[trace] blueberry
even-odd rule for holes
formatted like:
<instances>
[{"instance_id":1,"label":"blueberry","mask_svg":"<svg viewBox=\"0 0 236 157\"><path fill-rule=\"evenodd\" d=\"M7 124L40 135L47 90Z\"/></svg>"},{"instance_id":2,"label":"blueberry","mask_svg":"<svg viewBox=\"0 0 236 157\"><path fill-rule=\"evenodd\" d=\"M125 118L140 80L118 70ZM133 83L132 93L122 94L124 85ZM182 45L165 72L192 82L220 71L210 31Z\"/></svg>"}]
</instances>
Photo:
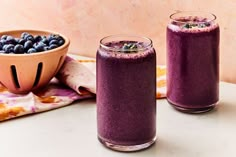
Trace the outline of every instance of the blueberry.
<instances>
[{"instance_id":1,"label":"blueberry","mask_svg":"<svg viewBox=\"0 0 236 157\"><path fill-rule=\"evenodd\" d=\"M24 39L26 35L30 35L28 34L30 33L24 32L20 35L22 36L20 37Z\"/></svg>"},{"instance_id":2,"label":"blueberry","mask_svg":"<svg viewBox=\"0 0 236 157\"><path fill-rule=\"evenodd\" d=\"M24 43L24 48L26 51L33 46L33 42L30 40L29 40Z\"/></svg>"},{"instance_id":3,"label":"blueberry","mask_svg":"<svg viewBox=\"0 0 236 157\"><path fill-rule=\"evenodd\" d=\"M60 39L58 42L59 47L60 46L63 45L65 41L63 40L65 39Z\"/></svg>"},{"instance_id":4,"label":"blueberry","mask_svg":"<svg viewBox=\"0 0 236 157\"><path fill-rule=\"evenodd\" d=\"M190 23L186 23L184 26L184 28L189 28L187 29L192 28L192 25Z\"/></svg>"},{"instance_id":5,"label":"blueberry","mask_svg":"<svg viewBox=\"0 0 236 157\"><path fill-rule=\"evenodd\" d=\"M50 34L48 37L48 41L50 42L52 40L58 40L60 36L55 34Z\"/></svg>"},{"instance_id":6,"label":"blueberry","mask_svg":"<svg viewBox=\"0 0 236 157\"><path fill-rule=\"evenodd\" d=\"M32 35L29 34L25 36L24 39L29 40L33 42L34 42L35 39L34 38Z\"/></svg>"},{"instance_id":7,"label":"blueberry","mask_svg":"<svg viewBox=\"0 0 236 157\"><path fill-rule=\"evenodd\" d=\"M46 38L42 38L41 42L42 42L47 45L48 45L48 39Z\"/></svg>"},{"instance_id":8,"label":"blueberry","mask_svg":"<svg viewBox=\"0 0 236 157\"><path fill-rule=\"evenodd\" d=\"M44 47L46 46L44 43L40 42L36 44L35 43L34 48L38 51L36 52L40 52L44 51Z\"/></svg>"},{"instance_id":9,"label":"blueberry","mask_svg":"<svg viewBox=\"0 0 236 157\"><path fill-rule=\"evenodd\" d=\"M47 36L43 35L41 36L41 40L46 39L47 39Z\"/></svg>"},{"instance_id":10,"label":"blueberry","mask_svg":"<svg viewBox=\"0 0 236 157\"><path fill-rule=\"evenodd\" d=\"M33 44L33 46L34 48L38 46L39 45L48 46L46 44L41 41L39 42L37 42Z\"/></svg>"},{"instance_id":11,"label":"blueberry","mask_svg":"<svg viewBox=\"0 0 236 157\"><path fill-rule=\"evenodd\" d=\"M0 42L3 46L4 45L6 44L6 40L5 39L1 39Z\"/></svg>"},{"instance_id":12,"label":"blueberry","mask_svg":"<svg viewBox=\"0 0 236 157\"><path fill-rule=\"evenodd\" d=\"M26 41L25 39L20 39L18 42L19 44L24 45Z\"/></svg>"},{"instance_id":13,"label":"blueberry","mask_svg":"<svg viewBox=\"0 0 236 157\"><path fill-rule=\"evenodd\" d=\"M2 39L6 40L7 36L8 35L2 35L1 38Z\"/></svg>"},{"instance_id":14,"label":"blueberry","mask_svg":"<svg viewBox=\"0 0 236 157\"><path fill-rule=\"evenodd\" d=\"M6 41L7 44L15 44L16 43L15 39L11 36L7 36Z\"/></svg>"},{"instance_id":15,"label":"blueberry","mask_svg":"<svg viewBox=\"0 0 236 157\"><path fill-rule=\"evenodd\" d=\"M20 40L20 38L15 38L16 45L17 44L18 44Z\"/></svg>"},{"instance_id":16,"label":"blueberry","mask_svg":"<svg viewBox=\"0 0 236 157\"><path fill-rule=\"evenodd\" d=\"M129 44L125 43L124 44L122 48L126 53L129 53L131 51L135 51L137 48L137 44L135 43L127 43ZM128 50L130 51L127 51Z\"/></svg>"},{"instance_id":17,"label":"blueberry","mask_svg":"<svg viewBox=\"0 0 236 157\"><path fill-rule=\"evenodd\" d=\"M59 35L58 38L58 40L64 40L64 38L63 37Z\"/></svg>"},{"instance_id":18,"label":"blueberry","mask_svg":"<svg viewBox=\"0 0 236 157\"><path fill-rule=\"evenodd\" d=\"M37 42L33 44L33 48L35 48L38 44L38 42Z\"/></svg>"},{"instance_id":19,"label":"blueberry","mask_svg":"<svg viewBox=\"0 0 236 157\"><path fill-rule=\"evenodd\" d=\"M0 43L0 50L3 50L3 45L4 44Z\"/></svg>"},{"instance_id":20,"label":"blueberry","mask_svg":"<svg viewBox=\"0 0 236 157\"><path fill-rule=\"evenodd\" d=\"M10 35L7 35L6 40L9 39L13 39L14 37Z\"/></svg>"},{"instance_id":21,"label":"blueberry","mask_svg":"<svg viewBox=\"0 0 236 157\"><path fill-rule=\"evenodd\" d=\"M50 41L49 44L50 45L54 44L58 45L58 41L54 39Z\"/></svg>"},{"instance_id":22,"label":"blueberry","mask_svg":"<svg viewBox=\"0 0 236 157\"><path fill-rule=\"evenodd\" d=\"M14 48L14 53L19 54L20 54L24 53L24 49L23 45L17 44Z\"/></svg>"},{"instance_id":23,"label":"blueberry","mask_svg":"<svg viewBox=\"0 0 236 157\"><path fill-rule=\"evenodd\" d=\"M31 48L26 52L29 53L33 53L37 52L35 48Z\"/></svg>"},{"instance_id":24,"label":"blueberry","mask_svg":"<svg viewBox=\"0 0 236 157\"><path fill-rule=\"evenodd\" d=\"M41 41L42 39L43 38L39 35L37 35L34 37L34 41L37 42Z\"/></svg>"},{"instance_id":25,"label":"blueberry","mask_svg":"<svg viewBox=\"0 0 236 157\"><path fill-rule=\"evenodd\" d=\"M13 44L9 44L7 45L6 45L5 49L4 49L6 53L9 53L14 52L14 45ZM4 44L4 46L5 46L5 45Z\"/></svg>"},{"instance_id":26,"label":"blueberry","mask_svg":"<svg viewBox=\"0 0 236 157\"><path fill-rule=\"evenodd\" d=\"M53 38L53 34L51 34L47 37L48 41L51 41Z\"/></svg>"},{"instance_id":27,"label":"blueberry","mask_svg":"<svg viewBox=\"0 0 236 157\"><path fill-rule=\"evenodd\" d=\"M52 49L54 49L58 47L58 45L54 44L50 45L49 46L50 51Z\"/></svg>"},{"instance_id":28,"label":"blueberry","mask_svg":"<svg viewBox=\"0 0 236 157\"><path fill-rule=\"evenodd\" d=\"M2 50L6 51L6 47L9 45L5 44L7 45L3 45Z\"/></svg>"},{"instance_id":29,"label":"blueberry","mask_svg":"<svg viewBox=\"0 0 236 157\"><path fill-rule=\"evenodd\" d=\"M44 51L47 51L51 49L47 46L45 46L44 49Z\"/></svg>"}]
</instances>

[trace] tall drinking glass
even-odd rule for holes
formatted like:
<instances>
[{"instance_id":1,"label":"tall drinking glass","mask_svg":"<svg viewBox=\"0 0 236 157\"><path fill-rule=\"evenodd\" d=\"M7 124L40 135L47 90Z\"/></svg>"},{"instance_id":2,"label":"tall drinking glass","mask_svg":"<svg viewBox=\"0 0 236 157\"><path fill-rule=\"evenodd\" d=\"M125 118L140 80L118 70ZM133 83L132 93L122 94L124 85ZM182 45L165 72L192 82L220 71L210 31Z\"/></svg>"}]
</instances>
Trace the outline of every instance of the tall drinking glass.
<instances>
[{"instance_id":1,"label":"tall drinking glass","mask_svg":"<svg viewBox=\"0 0 236 157\"><path fill-rule=\"evenodd\" d=\"M170 16L170 22L167 27L167 99L172 106L181 111L191 113L205 112L214 108L219 99L219 49L220 31L219 26L216 22L216 16L210 13L198 12L178 12Z\"/></svg>"},{"instance_id":2,"label":"tall drinking glass","mask_svg":"<svg viewBox=\"0 0 236 157\"><path fill-rule=\"evenodd\" d=\"M154 143L156 136L156 101L155 97L156 91L156 54L150 39L144 37L121 35L116 35L103 38L100 42L100 46L97 52L97 116L98 138L100 142L109 148L120 151L134 151L143 149L148 147Z\"/></svg>"}]
</instances>

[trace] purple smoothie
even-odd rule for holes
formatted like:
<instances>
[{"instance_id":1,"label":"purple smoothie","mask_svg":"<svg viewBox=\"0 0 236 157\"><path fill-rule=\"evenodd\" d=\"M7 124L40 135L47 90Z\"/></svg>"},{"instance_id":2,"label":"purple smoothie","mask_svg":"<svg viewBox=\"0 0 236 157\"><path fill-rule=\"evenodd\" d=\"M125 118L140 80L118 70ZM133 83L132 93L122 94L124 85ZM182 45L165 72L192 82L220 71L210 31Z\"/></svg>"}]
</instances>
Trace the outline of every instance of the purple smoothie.
<instances>
[{"instance_id":1,"label":"purple smoothie","mask_svg":"<svg viewBox=\"0 0 236 157\"><path fill-rule=\"evenodd\" d=\"M167 99L174 107L183 111L190 112L203 112L212 109L219 100L219 31L219 26L211 19L194 16L185 17L179 18L169 24L167 28L167 75Z\"/></svg>"},{"instance_id":2,"label":"purple smoothie","mask_svg":"<svg viewBox=\"0 0 236 157\"><path fill-rule=\"evenodd\" d=\"M104 43L105 47L100 46L100 47L97 53L97 117L98 137L102 143L107 142L114 145L127 146L140 145L154 140L156 135L156 101L155 97L156 89L156 54L154 49L144 43L138 43L137 49L142 50L137 52L133 51L125 53L121 50L125 43L137 43L137 41L114 41L112 42Z\"/></svg>"}]
</instances>

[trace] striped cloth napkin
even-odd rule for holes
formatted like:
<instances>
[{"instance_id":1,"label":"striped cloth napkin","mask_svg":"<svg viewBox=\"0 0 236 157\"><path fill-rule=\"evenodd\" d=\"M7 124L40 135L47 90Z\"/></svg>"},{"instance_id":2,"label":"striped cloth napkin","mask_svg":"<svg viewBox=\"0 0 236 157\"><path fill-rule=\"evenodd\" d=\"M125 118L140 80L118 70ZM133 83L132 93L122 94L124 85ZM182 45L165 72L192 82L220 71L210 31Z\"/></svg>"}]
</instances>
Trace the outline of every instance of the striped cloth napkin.
<instances>
[{"instance_id":1,"label":"striped cloth napkin","mask_svg":"<svg viewBox=\"0 0 236 157\"><path fill-rule=\"evenodd\" d=\"M32 92L23 95L10 93L5 87L0 84L0 121L2 121L30 114L37 113L54 109L69 105L78 100L86 99L95 97L96 87L96 63L95 59L74 55L68 55L62 67L58 73L55 78L53 78L47 86L41 90L37 92ZM166 94L166 66L157 66L157 89L156 98L164 98Z\"/></svg>"}]
</instances>

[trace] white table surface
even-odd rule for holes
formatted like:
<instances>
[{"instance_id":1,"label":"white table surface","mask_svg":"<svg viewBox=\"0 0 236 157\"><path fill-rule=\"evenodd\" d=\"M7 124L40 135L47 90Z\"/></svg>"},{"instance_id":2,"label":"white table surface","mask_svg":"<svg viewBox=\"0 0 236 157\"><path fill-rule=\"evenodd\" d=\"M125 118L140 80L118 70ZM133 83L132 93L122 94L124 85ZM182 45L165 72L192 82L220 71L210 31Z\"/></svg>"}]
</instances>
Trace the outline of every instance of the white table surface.
<instances>
[{"instance_id":1,"label":"white table surface","mask_svg":"<svg viewBox=\"0 0 236 157\"><path fill-rule=\"evenodd\" d=\"M236 85L225 83L221 83L220 88L220 103L216 109L205 114L193 115L181 113L175 110L167 103L165 99L161 100L157 100L157 141L155 145L148 149L143 151L132 153L121 153L110 150L102 146L98 141L96 135L96 109L95 100L83 100L66 107L38 114L11 120L0 123L0 157L96 157L94 156L103 157L109 156L112 157L132 156L139 157L216 157L236 156Z\"/></svg>"}]
</instances>

